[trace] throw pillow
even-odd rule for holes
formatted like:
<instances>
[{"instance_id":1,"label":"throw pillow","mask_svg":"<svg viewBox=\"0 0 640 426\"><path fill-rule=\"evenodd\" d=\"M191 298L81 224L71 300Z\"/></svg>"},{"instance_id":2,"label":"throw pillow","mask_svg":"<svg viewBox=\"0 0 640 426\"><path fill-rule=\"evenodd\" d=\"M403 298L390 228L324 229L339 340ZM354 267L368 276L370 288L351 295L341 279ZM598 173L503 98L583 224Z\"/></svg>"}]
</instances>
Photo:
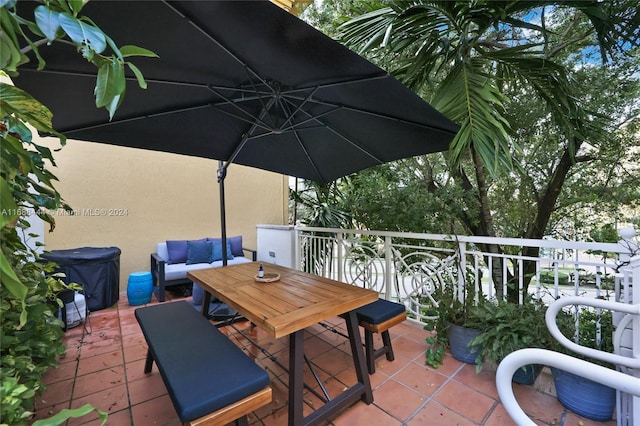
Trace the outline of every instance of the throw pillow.
<instances>
[{"instance_id":1,"label":"throw pillow","mask_svg":"<svg viewBox=\"0 0 640 426\"><path fill-rule=\"evenodd\" d=\"M244 256L244 253L242 249L242 237L240 234L239 236L235 236L228 238L227 239L231 246L231 251L234 257L240 257Z\"/></svg>"},{"instance_id":2,"label":"throw pillow","mask_svg":"<svg viewBox=\"0 0 640 426\"><path fill-rule=\"evenodd\" d=\"M187 245L188 241L197 242L204 242L208 240L205 237L204 239L192 240L166 240L167 247L167 251L169 256L168 263L171 264L182 263L186 263L187 257Z\"/></svg>"},{"instance_id":3,"label":"throw pillow","mask_svg":"<svg viewBox=\"0 0 640 426\"><path fill-rule=\"evenodd\" d=\"M187 258L187 240L167 240L166 242L168 254L169 256L168 263L172 264L179 263L185 263Z\"/></svg>"},{"instance_id":4,"label":"throw pillow","mask_svg":"<svg viewBox=\"0 0 640 426\"><path fill-rule=\"evenodd\" d=\"M214 239L213 241L209 241L212 243L212 247L211 262L223 260L222 249L222 243L220 239ZM228 240L226 245L227 249L227 260L232 260L234 257L231 246Z\"/></svg>"},{"instance_id":5,"label":"throw pillow","mask_svg":"<svg viewBox=\"0 0 640 426\"><path fill-rule=\"evenodd\" d=\"M208 241L187 241L187 255L186 264L209 263L211 258L212 252L212 243Z\"/></svg>"}]
</instances>

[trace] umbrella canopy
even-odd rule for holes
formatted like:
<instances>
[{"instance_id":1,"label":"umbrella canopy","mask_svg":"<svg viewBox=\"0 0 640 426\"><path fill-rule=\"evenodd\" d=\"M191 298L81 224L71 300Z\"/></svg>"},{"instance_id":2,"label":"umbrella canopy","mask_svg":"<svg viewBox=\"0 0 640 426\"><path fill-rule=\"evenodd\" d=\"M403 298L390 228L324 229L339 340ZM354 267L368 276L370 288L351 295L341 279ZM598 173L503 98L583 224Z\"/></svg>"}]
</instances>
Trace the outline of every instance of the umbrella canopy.
<instances>
[{"instance_id":1,"label":"umbrella canopy","mask_svg":"<svg viewBox=\"0 0 640 426\"><path fill-rule=\"evenodd\" d=\"M132 74L124 102L110 123L105 111L95 109L93 95L96 72L72 47L57 42L41 50L47 64L44 72L22 67L15 83L49 107L54 114L53 127L69 138L204 157L236 163L321 182L327 182L371 166L411 156L445 150L457 130L456 126L387 73L270 2L180 1L173 2L143 1L102 2L89 2L83 11L119 44L136 44L156 52L160 59L142 58L135 60L148 82L148 90L139 89Z\"/></svg>"},{"instance_id":2,"label":"umbrella canopy","mask_svg":"<svg viewBox=\"0 0 640 426\"><path fill-rule=\"evenodd\" d=\"M53 110L53 128L70 138L223 160L219 178L223 181L227 165L235 163L321 182L328 182L366 168L399 159L446 149L459 128L383 70L268 1L91 1L82 10L119 45L134 44L154 51L160 58L137 58L133 61L142 71L148 84L146 91L139 88L133 74L128 75L126 99L110 122L106 111L95 108L93 94L97 72L72 46L56 43L40 49L47 64L44 71L36 71L36 60L22 67L13 82ZM20 1L17 8L34 8L34 3Z\"/></svg>"}]
</instances>

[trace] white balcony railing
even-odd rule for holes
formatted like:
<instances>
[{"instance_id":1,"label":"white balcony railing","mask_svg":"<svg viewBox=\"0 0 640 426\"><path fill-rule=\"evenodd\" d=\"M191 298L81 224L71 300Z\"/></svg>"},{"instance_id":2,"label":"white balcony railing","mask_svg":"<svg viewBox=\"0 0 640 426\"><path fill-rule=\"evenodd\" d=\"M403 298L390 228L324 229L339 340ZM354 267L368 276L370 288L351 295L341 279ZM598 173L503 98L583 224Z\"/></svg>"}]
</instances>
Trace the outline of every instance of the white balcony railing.
<instances>
[{"instance_id":1,"label":"white balcony railing","mask_svg":"<svg viewBox=\"0 0 640 426\"><path fill-rule=\"evenodd\" d=\"M434 297L434 290L439 286L455 285L463 287L465 277L472 280L477 292L489 298L506 297L509 287L516 290L521 301L524 289L549 303L561 296L587 296L616 300L621 297L623 276L621 267L637 248L637 242L623 240L619 243L598 243L463 236L317 228L297 226L295 230L295 263L298 268L355 285L378 291L383 298L403 302L415 320L430 319L429 314L438 302Z\"/></svg>"}]
</instances>

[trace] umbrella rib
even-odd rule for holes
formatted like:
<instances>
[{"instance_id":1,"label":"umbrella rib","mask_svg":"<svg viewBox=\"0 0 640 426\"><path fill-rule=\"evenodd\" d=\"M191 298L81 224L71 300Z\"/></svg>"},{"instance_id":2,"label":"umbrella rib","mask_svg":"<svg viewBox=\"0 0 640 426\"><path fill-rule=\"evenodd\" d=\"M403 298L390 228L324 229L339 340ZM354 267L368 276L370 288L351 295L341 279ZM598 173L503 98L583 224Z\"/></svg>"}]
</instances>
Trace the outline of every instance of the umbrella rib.
<instances>
[{"instance_id":1,"label":"umbrella rib","mask_svg":"<svg viewBox=\"0 0 640 426\"><path fill-rule=\"evenodd\" d=\"M336 107L321 113L313 115L306 111L302 110L309 118L293 123L285 128L279 129L284 132L293 131L297 130L303 125L312 121L320 121L316 119L332 113L342 108L340 107ZM306 127L302 130L306 129L315 128L315 126L309 126L311 127ZM324 123L321 122L321 126L320 127L324 126Z\"/></svg>"},{"instance_id":2,"label":"umbrella rib","mask_svg":"<svg viewBox=\"0 0 640 426\"><path fill-rule=\"evenodd\" d=\"M214 37L205 30L202 25L198 24L194 18L194 17L188 15L182 11L178 9L167 1L163 0L164 4L176 13L185 19L198 31L206 37L220 48L227 54L245 68L249 72L258 80L265 84L266 84L266 81L246 63L242 60Z\"/></svg>"},{"instance_id":3,"label":"umbrella rib","mask_svg":"<svg viewBox=\"0 0 640 426\"><path fill-rule=\"evenodd\" d=\"M268 111L274 103L270 102L271 106L267 107L264 101L264 97L259 95L260 93L254 81L251 77L252 70L247 66L245 64L245 70L251 86L254 90L262 108L262 111ZM272 99L275 99L277 104L276 89L269 84L261 78L258 79L271 90L270 95ZM266 125L267 125L262 118L265 114L261 114L261 117L258 119L261 121ZM271 123L273 128L275 123Z\"/></svg>"},{"instance_id":4,"label":"umbrella rib","mask_svg":"<svg viewBox=\"0 0 640 426\"><path fill-rule=\"evenodd\" d=\"M275 101L275 98L272 98L262 110L254 123L247 133L243 134L240 143L237 145L232 154L226 162L223 167L223 172L225 172L231 162L232 164L244 147L248 140L251 135L259 125L258 122L261 121Z\"/></svg>"},{"instance_id":5,"label":"umbrella rib","mask_svg":"<svg viewBox=\"0 0 640 426\"><path fill-rule=\"evenodd\" d=\"M61 133L77 132L94 129L103 128L122 123L144 120L149 118L172 114L192 111L205 108L210 108L211 104L205 104L181 108L171 109L171 110L155 112L133 117L117 119L107 122L101 122L98 124L92 124L79 127L60 129L55 129Z\"/></svg>"},{"instance_id":6,"label":"umbrella rib","mask_svg":"<svg viewBox=\"0 0 640 426\"><path fill-rule=\"evenodd\" d=\"M282 103L283 107L283 110L286 110L287 118L285 122L280 126L281 130L284 124L290 123L293 125L290 127L294 127L302 123L292 123L293 118L313 96L317 91L319 87L315 87L301 103L297 107L293 112L289 111L285 106L284 102ZM283 97L283 100L286 101L286 98Z\"/></svg>"},{"instance_id":7,"label":"umbrella rib","mask_svg":"<svg viewBox=\"0 0 640 426\"><path fill-rule=\"evenodd\" d=\"M303 142L300 137L299 133L295 130L295 126L294 124L293 129L294 136L299 145L307 159L309 163L323 182L327 180L325 178L320 170L316 165ZM289 118L291 119L297 110L292 114L287 105L283 103L283 109L285 113L289 114ZM309 96L312 96L312 92Z\"/></svg>"},{"instance_id":8,"label":"umbrella rib","mask_svg":"<svg viewBox=\"0 0 640 426\"><path fill-rule=\"evenodd\" d=\"M350 79L331 82L323 83L318 83L308 86L301 87L297 88L292 88L282 93L293 93L301 91L306 91L310 89L323 89L332 87L373 81L383 79L392 78L387 72L381 71L383 72L377 74L364 77Z\"/></svg>"},{"instance_id":9,"label":"umbrella rib","mask_svg":"<svg viewBox=\"0 0 640 426\"><path fill-rule=\"evenodd\" d=\"M309 120L314 120L319 122L322 126L330 131L354 147L380 164L384 164L384 161L374 154L370 152L351 139L344 135L339 131L332 126L327 123L320 120L321 116L313 116L306 111L302 110L303 113L309 115ZM296 130L296 137L298 136ZM299 138L300 143L302 144Z\"/></svg>"},{"instance_id":10,"label":"umbrella rib","mask_svg":"<svg viewBox=\"0 0 640 426\"><path fill-rule=\"evenodd\" d=\"M321 105L333 107L336 109L340 108L358 113L372 116L410 125L441 132L447 134L451 134L451 131L430 125L389 115L363 109L321 100L316 99L312 99L309 101L316 103L317 105ZM300 96L289 95L286 97L300 101L305 99Z\"/></svg>"},{"instance_id":11,"label":"umbrella rib","mask_svg":"<svg viewBox=\"0 0 640 426\"><path fill-rule=\"evenodd\" d=\"M255 116L249 112L245 110L238 105L239 102L245 101L248 99L237 100L231 99L222 94L218 90L211 86L208 87L213 93L222 98L226 102L222 103L211 103L210 105L217 110L242 121L252 124L256 124L260 127L266 130L271 130L273 126L269 126L260 118ZM248 117L243 117L239 115L234 114L230 111L226 111L219 107L222 105L230 105L244 114ZM266 110L264 102L261 101L262 109Z\"/></svg>"},{"instance_id":12,"label":"umbrella rib","mask_svg":"<svg viewBox=\"0 0 640 426\"><path fill-rule=\"evenodd\" d=\"M83 77L96 78L97 74L94 72L87 72L70 70L47 68L43 70L39 70L26 68L21 68L20 73L26 73L49 74L76 77ZM184 86L203 87L207 85L200 83L184 82L173 80L170 81L166 80L154 79L145 77L145 81L148 83L156 83L169 84L179 86ZM125 80L138 82L135 76L125 76Z\"/></svg>"},{"instance_id":13,"label":"umbrella rib","mask_svg":"<svg viewBox=\"0 0 640 426\"><path fill-rule=\"evenodd\" d=\"M230 111L226 111L220 108L215 104L210 104L210 106L220 112L237 119L244 122L254 125L263 129L270 132L273 132L273 127L268 126L256 117L251 116L248 118L243 117ZM241 108L240 110L244 112Z\"/></svg>"},{"instance_id":14,"label":"umbrella rib","mask_svg":"<svg viewBox=\"0 0 640 426\"><path fill-rule=\"evenodd\" d=\"M238 99L239 101L247 99L250 100L255 100L258 96L263 95L268 95L272 94L272 90L266 90L262 91L256 90L253 88L249 89L238 86L239 87L227 86L223 86L212 84L206 84L205 86L212 91L216 90L215 94L219 93L216 91L223 91L225 90L233 92L240 92L243 97ZM248 93L252 94L257 93L256 97L244 97L244 93Z\"/></svg>"},{"instance_id":15,"label":"umbrella rib","mask_svg":"<svg viewBox=\"0 0 640 426\"><path fill-rule=\"evenodd\" d=\"M153 83L171 86L179 86L201 88L224 90L239 92L266 94L271 94L273 90L267 90L261 91L254 86L251 88L246 88L230 86L213 85L208 83L203 83L184 81L172 80L156 79L144 76L147 83ZM22 73L31 73L59 75L63 76L96 78L97 74L95 73L70 70L56 69L49 68L39 71L34 69L24 68L19 71ZM137 76L125 76L125 80L130 81L137 82ZM272 88L265 83L266 87Z\"/></svg>"}]
</instances>

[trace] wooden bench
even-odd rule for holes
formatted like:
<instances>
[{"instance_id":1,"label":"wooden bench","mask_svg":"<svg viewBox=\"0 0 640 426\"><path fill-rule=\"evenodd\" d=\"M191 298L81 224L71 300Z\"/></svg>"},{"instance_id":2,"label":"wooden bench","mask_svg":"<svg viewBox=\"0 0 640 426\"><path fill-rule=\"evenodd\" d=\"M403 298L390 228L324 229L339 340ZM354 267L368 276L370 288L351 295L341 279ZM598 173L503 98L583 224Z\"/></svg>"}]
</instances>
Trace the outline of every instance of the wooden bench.
<instances>
[{"instance_id":1,"label":"wooden bench","mask_svg":"<svg viewBox=\"0 0 640 426\"><path fill-rule=\"evenodd\" d=\"M269 386L269 375L212 324L185 301L178 301L135 309L135 315L149 347L144 372L149 374L155 361L182 424L195 425L224 425L234 421L240 425L246 425L249 413L271 402L272 390Z\"/></svg>"},{"instance_id":2,"label":"wooden bench","mask_svg":"<svg viewBox=\"0 0 640 426\"><path fill-rule=\"evenodd\" d=\"M406 319L406 309L404 305L382 299L380 299L374 302L357 309L356 311L359 323L365 330L365 348L368 370L370 374L375 373L375 360L381 356L386 354L387 361L394 361L394 354L389 333L389 329L393 326L398 324ZM373 340L373 333L380 333L383 341L383 347L375 350Z\"/></svg>"}]
</instances>

